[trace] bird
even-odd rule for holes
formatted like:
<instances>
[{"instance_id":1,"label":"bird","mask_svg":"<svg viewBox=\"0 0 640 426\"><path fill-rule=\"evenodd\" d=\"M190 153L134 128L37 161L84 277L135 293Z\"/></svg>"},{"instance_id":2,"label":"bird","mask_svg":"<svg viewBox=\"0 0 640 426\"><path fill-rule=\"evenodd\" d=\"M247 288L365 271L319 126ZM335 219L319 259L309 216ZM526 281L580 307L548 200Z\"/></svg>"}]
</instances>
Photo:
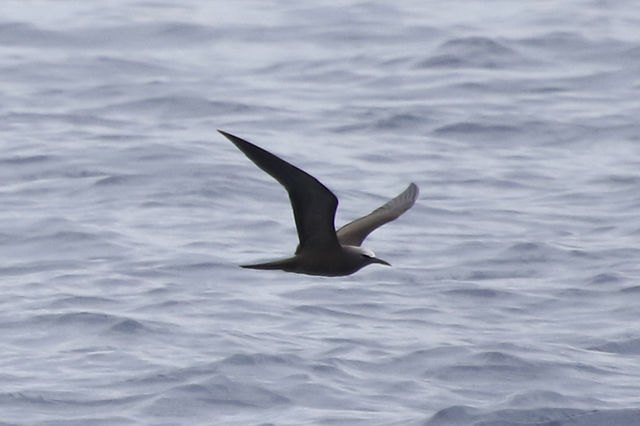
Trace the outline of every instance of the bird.
<instances>
[{"instance_id":1,"label":"bird","mask_svg":"<svg viewBox=\"0 0 640 426\"><path fill-rule=\"evenodd\" d=\"M293 211L299 242L294 255L287 258L263 263L239 265L244 268L267 270L278 270L303 274L333 277L350 275L370 264L392 265L376 256L372 251L361 246L366 237L373 231L384 224L397 218L414 205L419 192L418 186L411 182L402 193L368 214L345 225L336 231L334 223L338 199L327 187L314 177L286 161L246 140L221 130L217 130L261 169L270 175L282 185L288 193Z\"/></svg>"}]
</instances>

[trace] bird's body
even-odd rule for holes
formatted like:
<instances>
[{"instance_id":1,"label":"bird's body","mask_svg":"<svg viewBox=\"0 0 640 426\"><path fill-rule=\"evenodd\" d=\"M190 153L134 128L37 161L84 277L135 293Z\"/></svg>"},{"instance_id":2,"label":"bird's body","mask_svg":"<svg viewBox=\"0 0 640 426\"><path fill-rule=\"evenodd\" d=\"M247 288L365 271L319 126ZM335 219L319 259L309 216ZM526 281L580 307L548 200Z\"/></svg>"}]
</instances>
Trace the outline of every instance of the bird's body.
<instances>
[{"instance_id":1,"label":"bird's body","mask_svg":"<svg viewBox=\"0 0 640 426\"><path fill-rule=\"evenodd\" d=\"M370 263L390 264L380 259L374 257L372 252L355 246L340 246L336 249L328 250L312 250L284 259L260 264L246 265L241 266L245 268L260 269L272 269L283 270L289 272L328 276L339 276L350 275Z\"/></svg>"},{"instance_id":2,"label":"bird's body","mask_svg":"<svg viewBox=\"0 0 640 426\"><path fill-rule=\"evenodd\" d=\"M413 205L418 193L418 187L412 183L399 195L371 213L344 226L336 232L334 225L334 219L338 201L334 194L314 177L263 149L245 140L225 132L219 131L226 137L259 167L280 182L288 192L294 214L299 240L299 244L293 257L260 264L242 265L246 268L261 269L274 269L313 275L334 276L349 275L370 264L375 263L390 265L386 261L376 258L372 252L359 246L368 234L380 226L398 217Z\"/></svg>"}]
</instances>

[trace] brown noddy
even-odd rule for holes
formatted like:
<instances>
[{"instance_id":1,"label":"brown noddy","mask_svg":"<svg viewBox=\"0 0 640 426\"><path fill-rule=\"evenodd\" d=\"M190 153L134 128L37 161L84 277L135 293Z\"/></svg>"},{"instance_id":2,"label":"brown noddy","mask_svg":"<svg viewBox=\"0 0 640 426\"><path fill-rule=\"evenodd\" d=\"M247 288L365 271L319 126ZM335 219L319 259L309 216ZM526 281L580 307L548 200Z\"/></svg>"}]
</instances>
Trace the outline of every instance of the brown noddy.
<instances>
[{"instance_id":1,"label":"brown noddy","mask_svg":"<svg viewBox=\"0 0 640 426\"><path fill-rule=\"evenodd\" d=\"M289 195L294 214L299 241L294 257L259 264L241 265L243 268L284 270L290 272L327 276L338 276L349 275L370 264L377 263L391 266L385 261L375 257L374 253L361 247L363 240L373 231L384 224L397 218L413 205L418 195L418 187L413 182L400 194L369 214L345 225L335 232L334 221L338 200L334 194L313 176L259 147L243 139L223 131L218 130L260 168L269 174L285 187Z\"/></svg>"}]
</instances>

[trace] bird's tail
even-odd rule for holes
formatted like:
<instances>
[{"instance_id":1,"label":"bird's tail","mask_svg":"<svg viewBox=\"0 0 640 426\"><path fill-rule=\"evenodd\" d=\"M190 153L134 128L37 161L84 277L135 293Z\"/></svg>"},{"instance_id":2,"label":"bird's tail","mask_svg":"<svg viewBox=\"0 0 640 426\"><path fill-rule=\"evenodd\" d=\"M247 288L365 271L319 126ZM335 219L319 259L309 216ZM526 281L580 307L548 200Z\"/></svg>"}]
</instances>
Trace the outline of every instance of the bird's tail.
<instances>
[{"instance_id":1,"label":"bird's tail","mask_svg":"<svg viewBox=\"0 0 640 426\"><path fill-rule=\"evenodd\" d=\"M244 265L239 265L243 268L255 269L270 270L278 270L293 271L297 265L297 258L293 257L269 262L264 263Z\"/></svg>"}]
</instances>

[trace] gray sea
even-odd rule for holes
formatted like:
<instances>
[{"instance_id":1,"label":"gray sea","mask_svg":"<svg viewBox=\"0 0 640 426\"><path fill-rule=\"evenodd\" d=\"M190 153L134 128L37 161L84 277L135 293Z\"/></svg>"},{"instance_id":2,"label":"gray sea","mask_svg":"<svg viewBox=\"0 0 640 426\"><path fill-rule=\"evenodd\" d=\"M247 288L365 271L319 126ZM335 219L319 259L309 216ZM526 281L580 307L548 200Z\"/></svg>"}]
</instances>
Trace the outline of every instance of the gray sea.
<instances>
[{"instance_id":1,"label":"gray sea","mask_svg":"<svg viewBox=\"0 0 640 426\"><path fill-rule=\"evenodd\" d=\"M302 2L282 0L148 1L4 0L0 24L0 425L291 425L563 425L640 425L640 7L636 1L429 1L337 0ZM313 174L339 196L338 226L371 211L416 181L422 191L414 209L372 234L364 244L394 266L372 265L349 277L330 278L241 269L237 265L289 256L298 239L286 191L216 132L218 128L244 137Z\"/></svg>"}]
</instances>

